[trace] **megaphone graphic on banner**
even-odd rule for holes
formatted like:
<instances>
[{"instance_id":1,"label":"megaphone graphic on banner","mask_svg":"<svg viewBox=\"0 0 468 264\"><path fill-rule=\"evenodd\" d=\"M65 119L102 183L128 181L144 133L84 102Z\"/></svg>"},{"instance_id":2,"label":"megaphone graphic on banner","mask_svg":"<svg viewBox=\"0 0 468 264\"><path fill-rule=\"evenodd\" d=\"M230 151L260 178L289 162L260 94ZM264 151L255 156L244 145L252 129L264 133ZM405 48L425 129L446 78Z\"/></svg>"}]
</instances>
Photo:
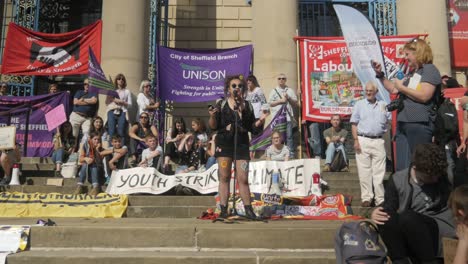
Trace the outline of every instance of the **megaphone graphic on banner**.
<instances>
[{"instance_id":1,"label":"megaphone graphic on banner","mask_svg":"<svg viewBox=\"0 0 468 264\"><path fill-rule=\"evenodd\" d=\"M15 163L13 166L11 180L9 184L10 186L13 185L20 185L19 176L20 172L19 168L19 164Z\"/></svg>"}]
</instances>

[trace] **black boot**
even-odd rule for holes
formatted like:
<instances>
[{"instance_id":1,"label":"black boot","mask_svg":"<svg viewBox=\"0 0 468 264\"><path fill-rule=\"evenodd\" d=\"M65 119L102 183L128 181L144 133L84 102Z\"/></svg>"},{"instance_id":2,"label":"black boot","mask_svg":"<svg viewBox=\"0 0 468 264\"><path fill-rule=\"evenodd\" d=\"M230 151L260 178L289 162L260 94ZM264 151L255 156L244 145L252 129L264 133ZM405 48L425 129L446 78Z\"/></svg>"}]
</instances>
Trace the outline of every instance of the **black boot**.
<instances>
[{"instance_id":1,"label":"black boot","mask_svg":"<svg viewBox=\"0 0 468 264\"><path fill-rule=\"evenodd\" d=\"M221 212L220 213L218 217L218 218L227 219L228 217L228 206L226 205L220 205Z\"/></svg>"},{"instance_id":2,"label":"black boot","mask_svg":"<svg viewBox=\"0 0 468 264\"><path fill-rule=\"evenodd\" d=\"M245 212L245 217L252 220L261 220L261 219L257 217L253 210L252 205L246 205L244 206Z\"/></svg>"}]
</instances>

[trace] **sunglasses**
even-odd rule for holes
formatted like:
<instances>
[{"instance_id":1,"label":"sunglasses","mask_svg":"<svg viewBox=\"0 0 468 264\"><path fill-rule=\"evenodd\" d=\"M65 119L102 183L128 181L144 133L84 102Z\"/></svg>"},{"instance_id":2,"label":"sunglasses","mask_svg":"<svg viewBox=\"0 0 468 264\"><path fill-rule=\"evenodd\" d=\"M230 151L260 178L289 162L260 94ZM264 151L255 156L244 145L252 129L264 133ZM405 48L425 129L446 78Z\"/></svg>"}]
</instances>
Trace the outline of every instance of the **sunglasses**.
<instances>
[{"instance_id":1,"label":"sunglasses","mask_svg":"<svg viewBox=\"0 0 468 264\"><path fill-rule=\"evenodd\" d=\"M148 119L150 117L146 116L140 116L141 119Z\"/></svg>"},{"instance_id":2,"label":"sunglasses","mask_svg":"<svg viewBox=\"0 0 468 264\"><path fill-rule=\"evenodd\" d=\"M6 85L1 85L0 87L5 88L9 87Z\"/></svg>"},{"instance_id":3,"label":"sunglasses","mask_svg":"<svg viewBox=\"0 0 468 264\"><path fill-rule=\"evenodd\" d=\"M151 85L147 84L149 85L144 85L144 87L151 87Z\"/></svg>"},{"instance_id":4,"label":"sunglasses","mask_svg":"<svg viewBox=\"0 0 468 264\"><path fill-rule=\"evenodd\" d=\"M89 85L89 83L84 83L84 87L85 86Z\"/></svg>"},{"instance_id":5,"label":"sunglasses","mask_svg":"<svg viewBox=\"0 0 468 264\"><path fill-rule=\"evenodd\" d=\"M284 77L279 77L278 80L286 80L286 78Z\"/></svg>"},{"instance_id":6,"label":"sunglasses","mask_svg":"<svg viewBox=\"0 0 468 264\"><path fill-rule=\"evenodd\" d=\"M118 78L116 79L118 80L126 80L122 77Z\"/></svg>"},{"instance_id":7,"label":"sunglasses","mask_svg":"<svg viewBox=\"0 0 468 264\"><path fill-rule=\"evenodd\" d=\"M238 88L241 89L244 87L242 84L236 85L238 84L231 84L231 88L234 89Z\"/></svg>"}]
</instances>

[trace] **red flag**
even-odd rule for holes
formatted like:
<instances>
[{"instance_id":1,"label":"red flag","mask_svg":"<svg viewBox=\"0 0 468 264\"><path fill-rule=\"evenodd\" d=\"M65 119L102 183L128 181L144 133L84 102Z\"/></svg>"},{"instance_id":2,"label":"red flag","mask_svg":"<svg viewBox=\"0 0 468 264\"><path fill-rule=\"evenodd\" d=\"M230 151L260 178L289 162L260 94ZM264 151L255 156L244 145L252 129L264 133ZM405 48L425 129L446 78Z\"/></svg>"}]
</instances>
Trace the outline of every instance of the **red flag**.
<instances>
[{"instance_id":1,"label":"red flag","mask_svg":"<svg viewBox=\"0 0 468 264\"><path fill-rule=\"evenodd\" d=\"M3 59L3 64L1 70L2 74L27 75L64 75L87 74L88 70L89 46L100 61L102 26L102 20L96 22L83 28L70 32L58 34L51 34L32 31L12 23L9 24Z\"/></svg>"}]
</instances>

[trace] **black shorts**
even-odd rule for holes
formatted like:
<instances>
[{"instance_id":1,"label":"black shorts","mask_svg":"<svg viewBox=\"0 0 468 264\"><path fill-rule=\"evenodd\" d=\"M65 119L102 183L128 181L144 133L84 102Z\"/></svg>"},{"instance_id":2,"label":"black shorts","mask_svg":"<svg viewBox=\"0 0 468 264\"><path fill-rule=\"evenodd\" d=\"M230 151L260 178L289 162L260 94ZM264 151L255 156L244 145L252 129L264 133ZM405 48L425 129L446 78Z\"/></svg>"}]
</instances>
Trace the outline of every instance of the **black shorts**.
<instances>
[{"instance_id":1,"label":"black shorts","mask_svg":"<svg viewBox=\"0 0 468 264\"><path fill-rule=\"evenodd\" d=\"M234 144L230 145L221 144L216 146L215 155L216 158L221 157L226 157L235 159L234 158ZM240 144L237 146L236 153L236 160L250 160L249 149L249 145L244 144Z\"/></svg>"}]
</instances>

